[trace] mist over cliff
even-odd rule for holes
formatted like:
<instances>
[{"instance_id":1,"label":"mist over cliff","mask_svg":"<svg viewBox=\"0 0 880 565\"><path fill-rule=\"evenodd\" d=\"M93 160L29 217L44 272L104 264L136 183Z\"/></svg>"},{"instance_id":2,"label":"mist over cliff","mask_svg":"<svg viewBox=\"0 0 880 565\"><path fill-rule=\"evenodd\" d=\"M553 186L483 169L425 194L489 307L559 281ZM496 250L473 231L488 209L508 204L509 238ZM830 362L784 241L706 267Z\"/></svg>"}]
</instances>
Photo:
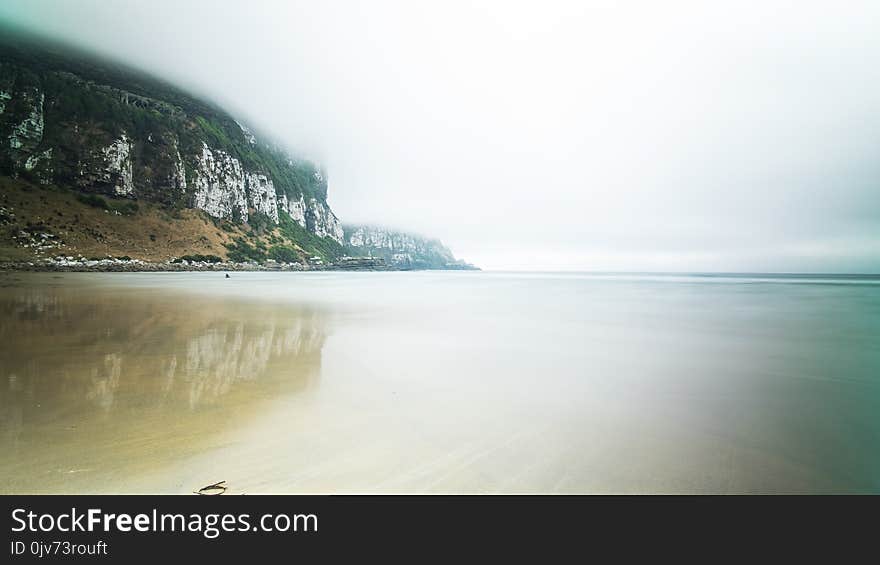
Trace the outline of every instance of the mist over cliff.
<instances>
[{"instance_id":1,"label":"mist over cliff","mask_svg":"<svg viewBox=\"0 0 880 565\"><path fill-rule=\"evenodd\" d=\"M451 250L439 240L397 230L368 225L347 225L343 226L344 240L344 248L347 254L381 258L388 264L401 269L474 269L475 267L464 261L455 258Z\"/></svg>"},{"instance_id":2,"label":"mist over cliff","mask_svg":"<svg viewBox=\"0 0 880 565\"><path fill-rule=\"evenodd\" d=\"M139 255L152 260L197 255L237 261L313 262L330 263L346 255L371 255L373 249L347 242L340 221L328 203L328 173L319 165L290 153L223 110L162 81L112 62L20 34L8 33L0 41L0 172L14 181L69 191L83 204L128 217L129 224L154 209L173 218L185 210L195 210L211 219L194 242L180 242L161 253L156 233L149 234L150 242L122 248L111 241L119 230L108 225L109 234L95 233L95 241L106 243L107 255ZM22 202L17 217L11 204L6 209L7 236L21 246L35 248L38 255L55 251L71 253L95 247L77 244L86 212L73 213L77 226L59 221L68 205L56 202L57 209ZM445 247L441 260L434 247L413 244L405 248L389 248L389 264L410 268L454 268L459 264ZM141 210L137 203L149 203L153 208ZM35 241L32 229L36 221L39 241Z\"/></svg>"},{"instance_id":3,"label":"mist over cliff","mask_svg":"<svg viewBox=\"0 0 880 565\"><path fill-rule=\"evenodd\" d=\"M277 225L279 212L284 212L315 235L341 241L340 223L327 205L327 180L315 164L293 158L251 133L249 129L221 110L147 76L79 56L65 56L58 47L44 48L35 40L21 39L17 42L6 40L0 46L0 100L4 100L0 135L8 141L7 150L0 153L0 166L5 174L24 176L40 183L66 185L85 192L146 199L168 204L200 208L214 218L247 222L250 214L263 214Z\"/></svg>"}]
</instances>

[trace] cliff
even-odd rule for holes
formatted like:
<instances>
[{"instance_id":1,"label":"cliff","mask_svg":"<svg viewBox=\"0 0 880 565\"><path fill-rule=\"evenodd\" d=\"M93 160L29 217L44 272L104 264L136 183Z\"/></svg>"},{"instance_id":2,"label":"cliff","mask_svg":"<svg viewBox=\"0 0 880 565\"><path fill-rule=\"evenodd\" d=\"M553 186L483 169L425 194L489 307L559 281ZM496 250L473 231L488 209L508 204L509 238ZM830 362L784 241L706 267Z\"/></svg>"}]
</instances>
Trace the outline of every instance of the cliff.
<instances>
[{"instance_id":1,"label":"cliff","mask_svg":"<svg viewBox=\"0 0 880 565\"><path fill-rule=\"evenodd\" d=\"M248 235L258 227L252 247L265 235L284 241L303 255L337 256L341 250L342 226L327 202L327 176L315 163L293 157L259 137L222 110L162 82L111 63L9 34L0 39L0 175L45 187L57 187L93 197L92 203L126 200L156 205L167 211L201 210L220 227L227 223L237 226L231 233Z\"/></svg>"},{"instance_id":2,"label":"cliff","mask_svg":"<svg viewBox=\"0 0 880 565\"><path fill-rule=\"evenodd\" d=\"M401 269L476 269L472 265L455 258L452 252L440 241L413 234L375 226L359 225L343 225L344 249L348 255L361 256L369 256L383 259L391 267Z\"/></svg>"},{"instance_id":3,"label":"cliff","mask_svg":"<svg viewBox=\"0 0 880 565\"><path fill-rule=\"evenodd\" d=\"M111 62L11 33L0 28L0 260L9 263L59 259L100 263L110 257L126 257L157 264L195 257L213 262L297 264L305 268L320 266L415 269L468 268L438 241L366 226L351 226L347 235L327 201L328 185L326 171L308 160L293 157L216 106L161 81Z\"/></svg>"}]
</instances>

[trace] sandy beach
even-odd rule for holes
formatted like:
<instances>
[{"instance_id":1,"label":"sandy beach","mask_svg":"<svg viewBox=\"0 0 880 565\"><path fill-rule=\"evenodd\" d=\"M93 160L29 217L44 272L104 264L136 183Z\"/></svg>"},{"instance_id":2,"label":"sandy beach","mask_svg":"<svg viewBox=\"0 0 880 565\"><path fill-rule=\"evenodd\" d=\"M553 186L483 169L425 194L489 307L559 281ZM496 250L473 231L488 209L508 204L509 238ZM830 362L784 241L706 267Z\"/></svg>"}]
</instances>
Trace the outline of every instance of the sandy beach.
<instances>
[{"instance_id":1,"label":"sandy beach","mask_svg":"<svg viewBox=\"0 0 880 565\"><path fill-rule=\"evenodd\" d=\"M2 373L0 401L0 492L153 492L186 493L224 479L231 493L302 492L493 492L554 493L639 492L876 492L880 458L870 447L877 437L880 285L874 279L723 278L480 273L236 273L230 280L217 273L6 273L0 289Z\"/></svg>"}]
</instances>

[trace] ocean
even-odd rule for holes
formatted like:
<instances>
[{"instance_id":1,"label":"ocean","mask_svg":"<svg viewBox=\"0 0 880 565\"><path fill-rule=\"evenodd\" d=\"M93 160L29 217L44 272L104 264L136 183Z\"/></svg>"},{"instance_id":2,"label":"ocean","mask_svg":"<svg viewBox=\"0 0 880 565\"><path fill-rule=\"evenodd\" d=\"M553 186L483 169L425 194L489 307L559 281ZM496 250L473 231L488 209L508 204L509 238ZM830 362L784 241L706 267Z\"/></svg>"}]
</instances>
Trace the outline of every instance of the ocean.
<instances>
[{"instance_id":1,"label":"ocean","mask_svg":"<svg viewBox=\"0 0 880 565\"><path fill-rule=\"evenodd\" d=\"M224 479L232 493L880 493L880 277L851 275L737 275L456 272L237 272L213 273L6 273L0 281L0 493L187 493Z\"/></svg>"}]
</instances>

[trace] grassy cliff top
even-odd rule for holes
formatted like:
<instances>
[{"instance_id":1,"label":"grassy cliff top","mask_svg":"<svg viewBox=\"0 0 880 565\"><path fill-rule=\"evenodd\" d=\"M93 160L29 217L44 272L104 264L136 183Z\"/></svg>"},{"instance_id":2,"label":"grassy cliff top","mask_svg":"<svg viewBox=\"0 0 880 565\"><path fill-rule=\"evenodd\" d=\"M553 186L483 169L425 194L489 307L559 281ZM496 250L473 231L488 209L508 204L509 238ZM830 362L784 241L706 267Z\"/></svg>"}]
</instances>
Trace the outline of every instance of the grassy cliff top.
<instances>
[{"instance_id":1,"label":"grassy cliff top","mask_svg":"<svg viewBox=\"0 0 880 565\"><path fill-rule=\"evenodd\" d=\"M250 136L231 115L216 105L158 78L115 61L65 45L47 41L0 26L0 92L40 91L46 95L46 125L41 148L63 145L69 130L92 131L95 141L107 142L124 131L137 140L169 134L178 139L181 152L199 153L203 142L238 159L247 170L265 173L272 179L278 192L293 197L313 197L325 203L327 195L326 176L317 165L307 160L290 156L276 144ZM17 113L14 95L13 100L0 118L0 132L21 118Z\"/></svg>"}]
</instances>

